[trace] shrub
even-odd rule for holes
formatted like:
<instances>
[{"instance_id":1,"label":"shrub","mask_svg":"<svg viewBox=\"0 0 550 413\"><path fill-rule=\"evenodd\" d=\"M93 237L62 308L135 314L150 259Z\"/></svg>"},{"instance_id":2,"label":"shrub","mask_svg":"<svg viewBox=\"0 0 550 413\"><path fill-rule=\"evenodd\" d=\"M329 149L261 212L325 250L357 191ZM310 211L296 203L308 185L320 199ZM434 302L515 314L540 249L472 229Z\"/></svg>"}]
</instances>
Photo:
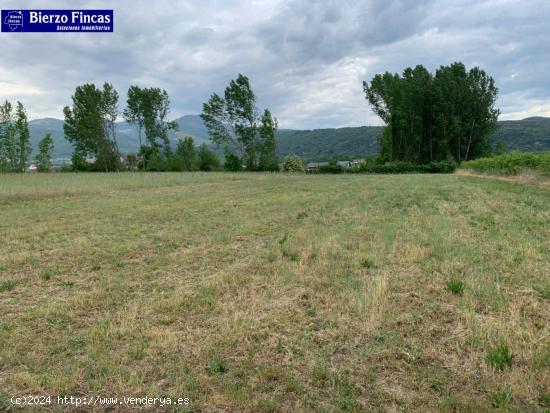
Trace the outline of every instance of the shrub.
<instances>
[{"instance_id":1,"label":"shrub","mask_svg":"<svg viewBox=\"0 0 550 413\"><path fill-rule=\"evenodd\" d=\"M198 149L197 156L197 165L199 170L204 171L213 171L218 169L220 165L220 162L216 154L209 148L207 144L203 143Z\"/></svg>"},{"instance_id":2,"label":"shrub","mask_svg":"<svg viewBox=\"0 0 550 413\"><path fill-rule=\"evenodd\" d=\"M501 155L488 158L482 158L470 161L464 162L460 165L460 169L468 169L483 173L493 173L505 175L517 175L526 170L533 170L545 175L550 175L550 152L533 153L521 152L516 151L509 154Z\"/></svg>"},{"instance_id":3,"label":"shrub","mask_svg":"<svg viewBox=\"0 0 550 413\"><path fill-rule=\"evenodd\" d=\"M499 370L502 370L507 367L511 366L515 355L511 352L506 344L501 343L495 347L489 350L487 354L486 360L489 365Z\"/></svg>"},{"instance_id":4,"label":"shrub","mask_svg":"<svg viewBox=\"0 0 550 413\"><path fill-rule=\"evenodd\" d=\"M305 167L303 161L298 156L290 155L286 157L285 157L283 161L283 168L282 168L284 172L296 172L305 173Z\"/></svg>"},{"instance_id":5,"label":"shrub","mask_svg":"<svg viewBox=\"0 0 550 413\"><path fill-rule=\"evenodd\" d=\"M417 164L410 162L396 161L398 162L387 162L383 163L371 162L366 162L356 167L350 168L349 172L356 173L392 174L419 173L453 173L456 169L456 163L453 161L448 161L432 162L428 164Z\"/></svg>"},{"instance_id":6,"label":"shrub","mask_svg":"<svg viewBox=\"0 0 550 413\"><path fill-rule=\"evenodd\" d=\"M457 165L455 161L442 161L438 162L432 162L424 166L426 171L426 172L433 173L451 173L455 172Z\"/></svg>"},{"instance_id":7,"label":"shrub","mask_svg":"<svg viewBox=\"0 0 550 413\"><path fill-rule=\"evenodd\" d=\"M323 165L319 167L317 172L319 173L326 174L339 174L344 172L345 171L344 167L343 167L335 161L330 161L327 165Z\"/></svg>"},{"instance_id":8,"label":"shrub","mask_svg":"<svg viewBox=\"0 0 550 413\"><path fill-rule=\"evenodd\" d=\"M229 171L238 172L243 170L243 165L241 159L236 155L227 151L225 153L224 170Z\"/></svg>"}]
</instances>

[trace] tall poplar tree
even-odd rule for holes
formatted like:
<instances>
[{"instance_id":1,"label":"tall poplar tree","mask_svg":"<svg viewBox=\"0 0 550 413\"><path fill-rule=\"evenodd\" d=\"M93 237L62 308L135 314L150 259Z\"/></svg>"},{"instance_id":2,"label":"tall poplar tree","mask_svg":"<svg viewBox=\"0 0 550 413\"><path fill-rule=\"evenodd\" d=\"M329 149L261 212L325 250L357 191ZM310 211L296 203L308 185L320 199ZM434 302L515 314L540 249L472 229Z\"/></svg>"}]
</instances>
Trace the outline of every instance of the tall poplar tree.
<instances>
[{"instance_id":1,"label":"tall poplar tree","mask_svg":"<svg viewBox=\"0 0 550 413\"><path fill-rule=\"evenodd\" d=\"M201 116L208 130L211 140L218 145L225 145L230 152L236 151L238 155L242 160L247 170L259 170L261 158L270 159L275 150L274 131L276 127L276 123L268 110L260 118L256 105L256 97L251 88L249 79L240 73L235 80L231 80L222 97L216 93L212 94L209 100L203 104L203 110Z\"/></svg>"},{"instance_id":2,"label":"tall poplar tree","mask_svg":"<svg viewBox=\"0 0 550 413\"><path fill-rule=\"evenodd\" d=\"M76 88L75 93L72 97L73 103L72 107L67 106L63 109L65 118L64 129L65 136L73 145L78 158L85 156L92 156L96 158L95 166L99 169L107 172L116 170L119 166L119 155L115 132L115 124L118 113L118 94L111 84L105 83L102 90L91 84L85 84Z\"/></svg>"},{"instance_id":3,"label":"tall poplar tree","mask_svg":"<svg viewBox=\"0 0 550 413\"><path fill-rule=\"evenodd\" d=\"M476 67L468 71L462 63L455 63L449 66L441 66L434 75L422 66L405 69L401 75L388 73L375 75L370 84L364 81L364 92L373 110L386 124L386 129L380 141L380 158L385 161L394 160L424 163L452 158L459 162L490 154L489 137L491 133L496 128L499 110L494 107L498 92L493 79L482 70Z\"/></svg>"},{"instance_id":4,"label":"tall poplar tree","mask_svg":"<svg viewBox=\"0 0 550 413\"><path fill-rule=\"evenodd\" d=\"M147 158L151 156L160 156L161 149L164 157L169 158L172 154L169 138L169 133L171 130L175 131L179 128L176 122L170 122L167 120L170 112L170 100L168 94L165 90L158 88L141 88L137 86L131 86L128 91L127 106L123 113L126 120L137 127L140 141L140 152ZM141 134L143 130L148 145L144 145L141 140Z\"/></svg>"},{"instance_id":5,"label":"tall poplar tree","mask_svg":"<svg viewBox=\"0 0 550 413\"><path fill-rule=\"evenodd\" d=\"M11 171L15 168L16 162L15 128L13 124L13 114L12 112L13 108L10 102L6 100L0 107L0 172L7 172Z\"/></svg>"},{"instance_id":6,"label":"tall poplar tree","mask_svg":"<svg viewBox=\"0 0 550 413\"><path fill-rule=\"evenodd\" d=\"M53 140L50 133L48 133L40 140L38 148L38 153L35 158L37 162L37 168L38 172L49 172L52 167L52 158L54 147Z\"/></svg>"},{"instance_id":7,"label":"tall poplar tree","mask_svg":"<svg viewBox=\"0 0 550 413\"><path fill-rule=\"evenodd\" d=\"M26 110L21 102L17 102L15 114L15 122L14 126L16 135L16 142L15 146L16 150L16 165L13 171L21 172L25 172L26 168L32 149L30 145L30 134L28 126L28 120Z\"/></svg>"}]
</instances>

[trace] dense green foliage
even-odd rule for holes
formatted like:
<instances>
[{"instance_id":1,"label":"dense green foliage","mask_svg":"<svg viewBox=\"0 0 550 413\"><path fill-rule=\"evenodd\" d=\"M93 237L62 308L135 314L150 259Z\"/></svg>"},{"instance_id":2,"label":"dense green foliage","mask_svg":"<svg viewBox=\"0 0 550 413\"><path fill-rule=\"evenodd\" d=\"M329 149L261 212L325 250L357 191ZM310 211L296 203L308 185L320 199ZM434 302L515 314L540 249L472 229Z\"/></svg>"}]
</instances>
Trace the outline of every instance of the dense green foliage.
<instances>
[{"instance_id":1,"label":"dense green foliage","mask_svg":"<svg viewBox=\"0 0 550 413\"><path fill-rule=\"evenodd\" d=\"M243 170L243 166L241 158L240 158L229 150L226 150L224 156L224 170L228 171L237 172L241 171Z\"/></svg>"},{"instance_id":2,"label":"dense green foliage","mask_svg":"<svg viewBox=\"0 0 550 413\"><path fill-rule=\"evenodd\" d=\"M285 172L295 172L304 173L305 171L305 167L303 162L301 158L297 156L291 155L289 155L284 158L283 162L282 169Z\"/></svg>"},{"instance_id":3,"label":"dense green foliage","mask_svg":"<svg viewBox=\"0 0 550 413\"><path fill-rule=\"evenodd\" d=\"M213 143L224 146L226 150L241 158L247 170L253 171L258 170L274 170L276 166L276 157L275 132L277 128L277 120L273 118L270 111L266 109L261 117L257 115L258 111L256 107L256 97L250 86L249 79L240 73L236 80L232 80L225 90L223 98L216 93L212 94L209 100L203 104L203 111L201 115Z\"/></svg>"},{"instance_id":4,"label":"dense green foliage","mask_svg":"<svg viewBox=\"0 0 550 413\"><path fill-rule=\"evenodd\" d=\"M386 130L380 141L380 155L384 161L405 161L417 163L425 163L453 158L458 162L490 154L491 150L489 136L496 128L499 110L494 107L498 92L493 79L482 70L476 67L468 71L462 63L455 63L449 66L442 66L433 74L421 65L403 70L402 76L388 72L374 76L370 83L364 82L364 91L373 111L386 123Z\"/></svg>"},{"instance_id":5,"label":"dense green foliage","mask_svg":"<svg viewBox=\"0 0 550 413\"><path fill-rule=\"evenodd\" d=\"M197 156L196 149L194 145L193 137L186 137L178 143L177 148L175 153L175 157L180 160L183 170L190 171L194 170L196 166Z\"/></svg>"},{"instance_id":6,"label":"dense green foliage","mask_svg":"<svg viewBox=\"0 0 550 413\"><path fill-rule=\"evenodd\" d=\"M127 106L123 113L127 122L137 127L140 146L140 154L143 160L142 167L146 168L149 159L164 157L167 162L172 154L172 150L169 138L169 132L178 130L177 122L170 122L167 120L170 110L170 100L168 94L165 90L158 88L141 88L137 86L131 86L128 91L127 98ZM140 137L143 129L147 144L145 148Z\"/></svg>"},{"instance_id":7,"label":"dense green foliage","mask_svg":"<svg viewBox=\"0 0 550 413\"><path fill-rule=\"evenodd\" d=\"M142 154L146 153L142 159L146 165L145 170L149 171L162 172L169 171L173 172L194 171L214 171L220 169L220 161L216 153L214 152L204 143L196 148L192 137L186 137L179 142L175 152L166 155L146 145L142 145Z\"/></svg>"},{"instance_id":8,"label":"dense green foliage","mask_svg":"<svg viewBox=\"0 0 550 413\"><path fill-rule=\"evenodd\" d=\"M24 172L31 153L30 138L27 115L24 107L21 102L17 102L14 127L16 135L16 165L15 172Z\"/></svg>"},{"instance_id":9,"label":"dense green foliage","mask_svg":"<svg viewBox=\"0 0 550 413\"><path fill-rule=\"evenodd\" d=\"M24 172L26 168L31 153L30 136L26 111L22 103L17 101L15 112L13 112L13 107L10 102L6 101L0 108L0 172Z\"/></svg>"},{"instance_id":10,"label":"dense green foliage","mask_svg":"<svg viewBox=\"0 0 550 413\"><path fill-rule=\"evenodd\" d=\"M219 159L215 153L209 148L207 144L203 143L203 144L199 146L197 154L197 166L198 170L203 171L214 171L220 169L220 163Z\"/></svg>"},{"instance_id":11,"label":"dense green foliage","mask_svg":"<svg viewBox=\"0 0 550 413\"><path fill-rule=\"evenodd\" d=\"M462 163L460 168L468 169L484 173L492 173L508 175L516 175L526 170L531 170L536 171L545 175L550 175L550 152L533 153L517 152L512 152L510 154L478 159Z\"/></svg>"},{"instance_id":12,"label":"dense green foliage","mask_svg":"<svg viewBox=\"0 0 550 413\"><path fill-rule=\"evenodd\" d=\"M419 164L410 162L398 161L379 163L373 162L366 162L355 167L350 168L347 172L354 173L364 173L387 174L419 173L453 173L456 169L456 163L453 161L448 161L432 162L425 164Z\"/></svg>"},{"instance_id":13,"label":"dense green foliage","mask_svg":"<svg viewBox=\"0 0 550 413\"><path fill-rule=\"evenodd\" d=\"M330 174L337 174L344 173L345 171L344 167L343 167L335 161L333 160L328 163L328 164L320 166L315 172L319 173Z\"/></svg>"},{"instance_id":14,"label":"dense green foliage","mask_svg":"<svg viewBox=\"0 0 550 413\"><path fill-rule=\"evenodd\" d=\"M65 117L64 129L65 137L73 144L75 152L74 157L80 161L72 164L75 169L82 165L81 158L91 157L95 158L94 168L105 172L118 170L119 166L119 153L115 133L115 123L118 116L118 94L111 84L105 83L102 90L98 88L93 84L85 84L76 88L75 93L72 97L73 107L66 106L63 110Z\"/></svg>"},{"instance_id":15,"label":"dense green foliage","mask_svg":"<svg viewBox=\"0 0 550 413\"><path fill-rule=\"evenodd\" d=\"M49 172L52 168L52 156L54 148L53 140L50 134L46 134L46 136L40 141L39 146L39 151L35 158L37 163L37 170L40 172Z\"/></svg>"},{"instance_id":16,"label":"dense green foliage","mask_svg":"<svg viewBox=\"0 0 550 413\"><path fill-rule=\"evenodd\" d=\"M265 109L263 114L260 120L259 133L261 140L258 168L261 171L278 171L279 169L278 160L276 152L276 139L277 121L268 109Z\"/></svg>"}]
</instances>

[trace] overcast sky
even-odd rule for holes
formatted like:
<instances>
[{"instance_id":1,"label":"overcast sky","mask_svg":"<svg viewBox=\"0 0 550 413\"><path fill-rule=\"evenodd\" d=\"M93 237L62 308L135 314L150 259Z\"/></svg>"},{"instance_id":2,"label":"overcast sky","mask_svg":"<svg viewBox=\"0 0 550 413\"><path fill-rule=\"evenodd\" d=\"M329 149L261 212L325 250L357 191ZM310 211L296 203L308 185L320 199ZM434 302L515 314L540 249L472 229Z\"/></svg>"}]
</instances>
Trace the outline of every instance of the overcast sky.
<instances>
[{"instance_id":1,"label":"overcast sky","mask_svg":"<svg viewBox=\"0 0 550 413\"><path fill-rule=\"evenodd\" d=\"M164 87L172 98L172 118L187 114L197 114L212 92L222 93L226 84L240 72L249 77L261 108L269 106L283 128L316 128L381 124L368 107L362 91L362 82L383 71L401 72L406 66L422 64L431 69L460 60L468 67L478 65L494 77L500 90L501 119L519 119L530 116L550 116L550 0L544 0L271 0L196 0L97 0L2 0L0 6L5 9L92 8L113 8L115 12L114 33L0 33L0 99L21 100L28 109L30 118L62 117L61 108L69 103L76 84L112 82L119 91L122 106L129 84Z\"/></svg>"}]
</instances>

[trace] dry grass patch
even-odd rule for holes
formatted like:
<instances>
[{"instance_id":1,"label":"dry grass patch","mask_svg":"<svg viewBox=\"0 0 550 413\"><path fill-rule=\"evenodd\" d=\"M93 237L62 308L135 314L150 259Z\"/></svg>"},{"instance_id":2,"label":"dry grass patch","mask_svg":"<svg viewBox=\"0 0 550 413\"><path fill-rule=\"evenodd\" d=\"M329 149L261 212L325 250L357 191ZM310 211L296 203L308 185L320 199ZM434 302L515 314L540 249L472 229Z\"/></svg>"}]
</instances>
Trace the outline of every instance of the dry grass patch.
<instances>
[{"instance_id":1,"label":"dry grass patch","mask_svg":"<svg viewBox=\"0 0 550 413\"><path fill-rule=\"evenodd\" d=\"M10 241L0 244L0 410L9 408L8 395L21 394L190 397L193 411L251 412L256 411L391 411L545 411L548 401L550 358L550 308L548 301L550 193L543 189L463 176L311 176L259 174L71 174L0 177L1 239Z\"/></svg>"}]
</instances>

